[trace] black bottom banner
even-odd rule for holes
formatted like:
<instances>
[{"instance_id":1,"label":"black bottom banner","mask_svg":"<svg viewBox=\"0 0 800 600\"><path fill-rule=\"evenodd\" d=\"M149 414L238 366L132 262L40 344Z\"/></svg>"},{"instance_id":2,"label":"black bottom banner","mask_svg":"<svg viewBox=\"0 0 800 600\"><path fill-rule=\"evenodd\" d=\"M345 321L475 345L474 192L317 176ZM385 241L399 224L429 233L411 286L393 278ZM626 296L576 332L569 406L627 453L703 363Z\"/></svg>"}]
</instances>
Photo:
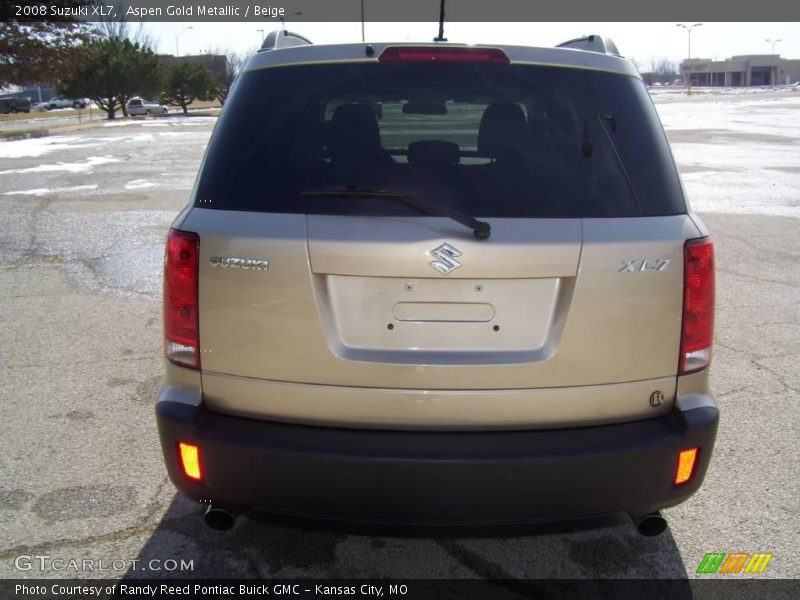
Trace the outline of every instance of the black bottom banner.
<instances>
[{"instance_id":1,"label":"black bottom banner","mask_svg":"<svg viewBox=\"0 0 800 600\"><path fill-rule=\"evenodd\" d=\"M339 598L376 599L380 598L403 599L519 599L524 598L559 599L563 598L624 600L687 599L731 600L742 598L766 598L776 600L800 598L800 581L752 579L732 580L514 580L504 579L446 580L288 580L144 580L134 579L112 580L95 579L73 580L0 580L0 598L77 600L91 599L112 600L174 600L228 600L262 598L312 599Z\"/></svg>"}]
</instances>

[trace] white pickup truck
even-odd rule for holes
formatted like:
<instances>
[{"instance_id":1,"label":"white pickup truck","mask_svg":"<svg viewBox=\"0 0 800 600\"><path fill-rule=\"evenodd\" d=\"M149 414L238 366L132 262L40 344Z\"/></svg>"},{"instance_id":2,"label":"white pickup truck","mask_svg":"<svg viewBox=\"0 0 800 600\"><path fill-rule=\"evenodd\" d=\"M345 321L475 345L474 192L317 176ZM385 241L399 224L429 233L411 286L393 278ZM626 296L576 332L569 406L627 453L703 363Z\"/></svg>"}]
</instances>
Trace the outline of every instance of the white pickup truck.
<instances>
[{"instance_id":1,"label":"white pickup truck","mask_svg":"<svg viewBox=\"0 0 800 600\"><path fill-rule=\"evenodd\" d=\"M86 98L78 98L74 99L61 96L56 96L47 101L44 105L47 110L63 108L85 108L89 105L90 100Z\"/></svg>"}]
</instances>

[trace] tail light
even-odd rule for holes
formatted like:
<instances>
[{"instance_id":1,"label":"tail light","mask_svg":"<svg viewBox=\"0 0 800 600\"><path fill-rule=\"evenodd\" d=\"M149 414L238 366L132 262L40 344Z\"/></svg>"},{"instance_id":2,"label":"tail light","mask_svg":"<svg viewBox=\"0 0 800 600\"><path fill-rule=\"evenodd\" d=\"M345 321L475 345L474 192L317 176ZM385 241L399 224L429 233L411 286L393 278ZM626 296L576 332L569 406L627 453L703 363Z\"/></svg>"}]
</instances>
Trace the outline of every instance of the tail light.
<instances>
[{"instance_id":1,"label":"tail light","mask_svg":"<svg viewBox=\"0 0 800 600\"><path fill-rule=\"evenodd\" d=\"M393 46L385 49L379 56L379 62L401 62L405 61L422 62L483 62L505 64L510 62L508 57L502 49L494 48L452 47L412 46Z\"/></svg>"},{"instance_id":2,"label":"tail light","mask_svg":"<svg viewBox=\"0 0 800 600\"><path fill-rule=\"evenodd\" d=\"M164 308L165 355L172 362L185 367L200 368L198 317L198 279L199 235L171 229L168 235L166 249L163 298Z\"/></svg>"},{"instance_id":3,"label":"tail light","mask_svg":"<svg viewBox=\"0 0 800 600\"><path fill-rule=\"evenodd\" d=\"M684 248L684 289L683 318L679 367L679 375L696 372L710 365L713 336L715 294L714 259L713 244L709 238L686 241Z\"/></svg>"}]
</instances>

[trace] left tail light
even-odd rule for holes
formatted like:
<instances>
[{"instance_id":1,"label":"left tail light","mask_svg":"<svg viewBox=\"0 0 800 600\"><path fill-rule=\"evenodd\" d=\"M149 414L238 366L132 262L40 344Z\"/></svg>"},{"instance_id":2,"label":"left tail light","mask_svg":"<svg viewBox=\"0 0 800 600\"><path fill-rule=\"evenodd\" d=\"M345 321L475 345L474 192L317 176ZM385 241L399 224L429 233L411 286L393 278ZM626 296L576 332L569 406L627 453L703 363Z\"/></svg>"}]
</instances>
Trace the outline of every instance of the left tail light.
<instances>
[{"instance_id":1,"label":"left tail light","mask_svg":"<svg viewBox=\"0 0 800 600\"><path fill-rule=\"evenodd\" d=\"M171 229L167 237L164 278L164 333L165 355L171 362L185 367L200 368L199 331L198 322L198 300L199 236L194 233Z\"/></svg>"}]
</instances>

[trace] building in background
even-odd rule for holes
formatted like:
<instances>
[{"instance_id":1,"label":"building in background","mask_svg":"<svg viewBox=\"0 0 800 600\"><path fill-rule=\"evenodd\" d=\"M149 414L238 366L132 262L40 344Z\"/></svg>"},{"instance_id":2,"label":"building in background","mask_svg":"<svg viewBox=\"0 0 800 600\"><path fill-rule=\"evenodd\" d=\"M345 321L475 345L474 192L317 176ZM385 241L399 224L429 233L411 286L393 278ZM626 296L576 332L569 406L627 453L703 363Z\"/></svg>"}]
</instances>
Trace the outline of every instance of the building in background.
<instances>
[{"instance_id":1,"label":"building in background","mask_svg":"<svg viewBox=\"0 0 800 600\"><path fill-rule=\"evenodd\" d=\"M800 60L783 59L778 55L740 55L721 61L699 58L681 62L680 71L685 80L688 71L692 86L736 87L785 85L800 81Z\"/></svg>"}]
</instances>

